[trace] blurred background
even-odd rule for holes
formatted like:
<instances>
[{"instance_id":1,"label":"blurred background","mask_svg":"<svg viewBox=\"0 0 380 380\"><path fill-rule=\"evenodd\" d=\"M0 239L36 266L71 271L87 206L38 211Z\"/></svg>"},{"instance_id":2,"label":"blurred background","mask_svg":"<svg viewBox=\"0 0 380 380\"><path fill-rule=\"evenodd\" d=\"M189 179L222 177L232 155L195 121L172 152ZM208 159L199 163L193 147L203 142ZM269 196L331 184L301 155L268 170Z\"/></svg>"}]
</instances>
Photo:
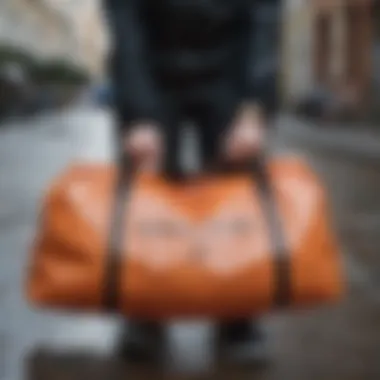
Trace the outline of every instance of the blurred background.
<instances>
[{"instance_id":1,"label":"blurred background","mask_svg":"<svg viewBox=\"0 0 380 380\"><path fill-rule=\"evenodd\" d=\"M271 144L275 152L297 154L305 158L321 177L330 195L333 218L342 248L349 287L348 295L339 305L315 311L282 314L268 317L264 324L275 354L274 364L267 372L253 375L250 371L221 369L222 365L212 366L208 324L174 325L170 331L172 346L168 354L175 369L168 375L152 367L141 370L128 368L114 360L112 352L120 321L110 318L42 312L27 305L23 295L23 284L29 261L29 249L34 237L39 208L45 191L55 176L73 160L108 160L112 156L111 89L104 71L104 57L107 51L108 42L97 0L0 0L0 380L79 379L87 375L90 379L141 378L171 378L297 380L380 380L380 72L380 2L376 0L284 0L280 91L282 102L282 111ZM202 375L188 373L200 367Z\"/></svg>"}]
</instances>

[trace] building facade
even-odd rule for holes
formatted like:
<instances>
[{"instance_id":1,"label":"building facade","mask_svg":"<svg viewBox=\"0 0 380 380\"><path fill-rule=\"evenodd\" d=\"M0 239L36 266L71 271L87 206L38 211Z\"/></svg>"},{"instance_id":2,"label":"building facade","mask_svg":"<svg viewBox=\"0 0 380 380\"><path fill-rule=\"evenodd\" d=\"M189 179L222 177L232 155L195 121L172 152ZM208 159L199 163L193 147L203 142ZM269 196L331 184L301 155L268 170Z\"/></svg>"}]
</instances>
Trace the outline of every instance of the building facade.
<instances>
[{"instance_id":1,"label":"building facade","mask_svg":"<svg viewBox=\"0 0 380 380\"><path fill-rule=\"evenodd\" d=\"M24 49L43 59L63 59L85 68L96 77L102 74L102 58L106 43L104 29L102 25L98 0L0 0L0 43L7 45L13 45Z\"/></svg>"},{"instance_id":2,"label":"building facade","mask_svg":"<svg viewBox=\"0 0 380 380\"><path fill-rule=\"evenodd\" d=\"M359 108L368 103L368 99L372 93L373 78L376 72L374 65L374 56L375 38L374 27L377 21L374 11L376 5L374 0L287 0L284 12L283 76L282 87L284 103L290 105L298 102L317 87L322 87L338 95L350 94L356 98L355 104Z\"/></svg>"},{"instance_id":3,"label":"building facade","mask_svg":"<svg viewBox=\"0 0 380 380\"><path fill-rule=\"evenodd\" d=\"M102 20L102 16L100 6L100 0L39 0L60 16L66 31L66 38L74 59L80 64L85 67L95 76L101 76L103 68L103 56L107 47L107 39Z\"/></svg>"},{"instance_id":4,"label":"building facade","mask_svg":"<svg viewBox=\"0 0 380 380\"><path fill-rule=\"evenodd\" d=\"M2 0L0 3L0 43L7 45L13 45L30 51L37 56L44 58L56 57L58 55L63 55L67 53L65 50L67 47L62 21L59 16L41 3L22 0Z\"/></svg>"}]
</instances>

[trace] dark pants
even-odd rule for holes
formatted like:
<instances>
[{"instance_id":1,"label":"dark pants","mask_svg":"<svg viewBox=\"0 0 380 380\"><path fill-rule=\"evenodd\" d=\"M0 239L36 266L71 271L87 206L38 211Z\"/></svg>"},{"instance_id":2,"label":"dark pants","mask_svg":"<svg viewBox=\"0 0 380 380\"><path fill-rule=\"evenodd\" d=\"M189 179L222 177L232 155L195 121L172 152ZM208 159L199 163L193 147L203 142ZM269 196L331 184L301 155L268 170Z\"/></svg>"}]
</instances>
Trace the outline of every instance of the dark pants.
<instances>
[{"instance_id":1,"label":"dark pants","mask_svg":"<svg viewBox=\"0 0 380 380\"><path fill-rule=\"evenodd\" d=\"M206 86L202 88L179 90L174 91L164 90L166 107L166 114L162 119L167 120L164 127L164 131L166 142L166 168L169 173L175 173L180 171L180 162L179 158L182 145L181 133L183 132L183 125L185 122L194 126L198 139L200 150L200 160L203 168L208 167L220 159L220 150L224 135L231 125L233 121L239 102L235 89L232 85L222 81L217 81L215 84Z\"/></svg>"},{"instance_id":2,"label":"dark pants","mask_svg":"<svg viewBox=\"0 0 380 380\"><path fill-rule=\"evenodd\" d=\"M189 122L194 126L200 148L201 162L202 166L206 166L217 160L220 154L220 149L223 137L226 131L230 125L232 120L232 116L224 112L219 114L217 113L212 113L212 110L211 110L195 106L186 110L181 119L176 120L172 126L168 138L168 160L178 162L178 158L181 147L180 141L181 133L183 130L182 126L184 122Z\"/></svg>"}]
</instances>

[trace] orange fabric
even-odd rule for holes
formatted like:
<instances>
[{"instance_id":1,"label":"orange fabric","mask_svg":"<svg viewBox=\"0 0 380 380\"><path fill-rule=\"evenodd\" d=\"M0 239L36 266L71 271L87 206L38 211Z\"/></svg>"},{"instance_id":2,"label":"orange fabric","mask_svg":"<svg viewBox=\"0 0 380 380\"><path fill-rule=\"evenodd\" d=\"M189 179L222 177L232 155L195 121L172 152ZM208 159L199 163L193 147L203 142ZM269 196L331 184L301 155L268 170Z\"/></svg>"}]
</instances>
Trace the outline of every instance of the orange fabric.
<instances>
[{"instance_id":1,"label":"orange fabric","mask_svg":"<svg viewBox=\"0 0 380 380\"><path fill-rule=\"evenodd\" d=\"M267 224L254 181L247 176L204 178L187 185L171 184L160 178L144 175L134 181L126 209L124 253L120 268L121 282L121 298L120 311L126 315L152 319L176 317L207 317L230 318L255 315L270 311L273 306L273 296L275 289L274 262ZM27 286L28 297L35 304L46 307L101 311L104 287L106 250L115 176L115 171L112 167L97 165L73 166L53 185L45 201L41 225L36 241ZM311 170L298 159L281 158L271 162L268 169L270 174L289 249L291 269L291 307L309 307L337 300L343 289L340 257L329 220L328 207L323 188ZM243 221L245 228L234 228L233 221ZM154 228L159 225L166 228L157 232Z\"/></svg>"}]
</instances>

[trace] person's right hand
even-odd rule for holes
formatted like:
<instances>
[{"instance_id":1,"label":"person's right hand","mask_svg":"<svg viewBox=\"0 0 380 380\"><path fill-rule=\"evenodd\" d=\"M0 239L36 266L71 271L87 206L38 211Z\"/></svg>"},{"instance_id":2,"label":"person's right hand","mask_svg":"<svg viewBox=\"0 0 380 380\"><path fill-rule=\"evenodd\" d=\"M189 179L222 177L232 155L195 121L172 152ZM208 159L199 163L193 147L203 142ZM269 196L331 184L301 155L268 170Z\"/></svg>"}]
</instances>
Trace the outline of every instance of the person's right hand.
<instances>
[{"instance_id":1,"label":"person's right hand","mask_svg":"<svg viewBox=\"0 0 380 380\"><path fill-rule=\"evenodd\" d=\"M163 148L163 141L158 126L153 123L139 123L129 127L124 139L124 147L126 152L133 162L133 165L139 168L156 169L161 159Z\"/></svg>"}]
</instances>

